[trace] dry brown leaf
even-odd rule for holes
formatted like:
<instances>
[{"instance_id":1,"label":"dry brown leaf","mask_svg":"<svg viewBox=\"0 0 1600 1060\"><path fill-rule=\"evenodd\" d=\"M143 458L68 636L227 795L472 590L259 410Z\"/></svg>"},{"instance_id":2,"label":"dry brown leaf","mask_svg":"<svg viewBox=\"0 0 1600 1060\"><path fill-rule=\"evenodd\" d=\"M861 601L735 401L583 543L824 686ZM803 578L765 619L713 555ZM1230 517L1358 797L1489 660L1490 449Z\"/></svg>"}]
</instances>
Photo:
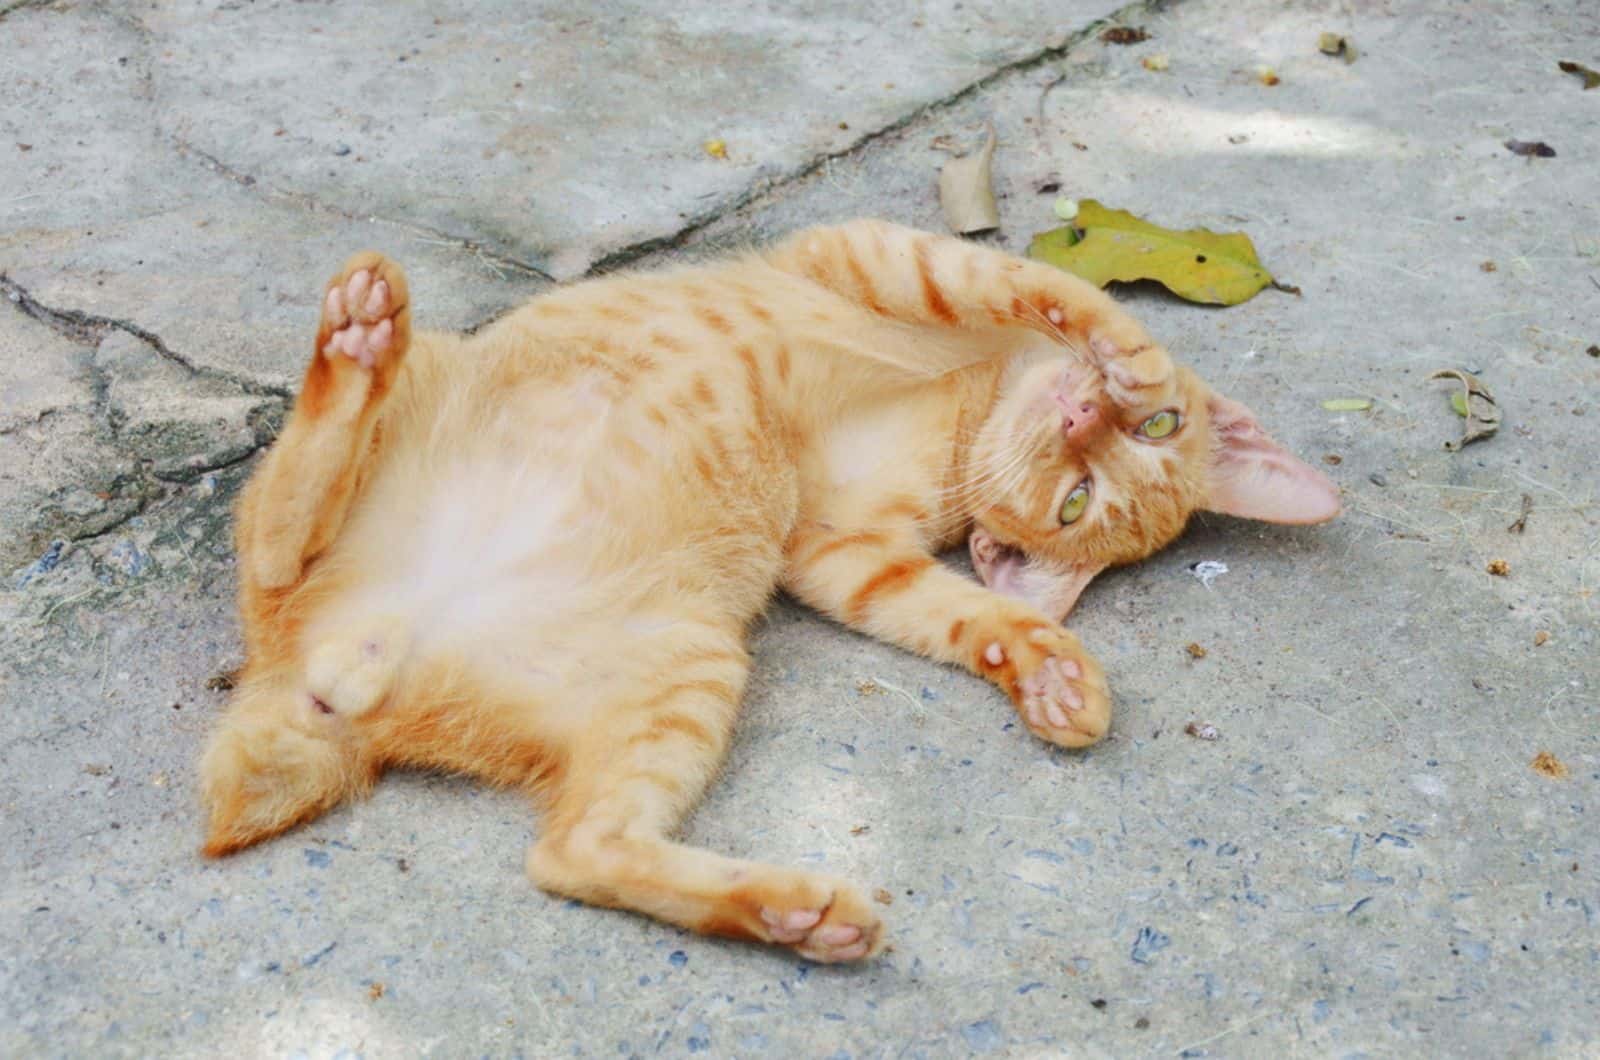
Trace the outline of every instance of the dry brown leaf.
<instances>
[{"instance_id":1,"label":"dry brown leaf","mask_svg":"<svg viewBox=\"0 0 1600 1060\"><path fill-rule=\"evenodd\" d=\"M1513 153L1522 157L1552 158L1557 156L1555 150L1542 141L1523 141L1512 139L1504 142L1504 146Z\"/></svg>"},{"instance_id":2,"label":"dry brown leaf","mask_svg":"<svg viewBox=\"0 0 1600 1060\"><path fill-rule=\"evenodd\" d=\"M1541 630L1535 631L1533 642L1536 647L1542 646L1550 640L1551 634L1546 630Z\"/></svg>"},{"instance_id":3,"label":"dry brown leaf","mask_svg":"<svg viewBox=\"0 0 1600 1060\"><path fill-rule=\"evenodd\" d=\"M941 170L939 182L939 198L946 222L953 232L963 235L992 230L999 226L999 217L991 183L991 165L997 141L992 124L984 144L978 151L948 161Z\"/></svg>"},{"instance_id":4,"label":"dry brown leaf","mask_svg":"<svg viewBox=\"0 0 1600 1060\"><path fill-rule=\"evenodd\" d=\"M1330 32L1324 32L1319 35L1318 42L1319 51L1330 56L1343 58L1347 64L1355 62L1358 53L1355 48L1346 37Z\"/></svg>"},{"instance_id":5,"label":"dry brown leaf","mask_svg":"<svg viewBox=\"0 0 1600 1060\"><path fill-rule=\"evenodd\" d=\"M1460 439L1445 443L1445 449L1455 452L1471 442L1494 435L1500 425L1501 413L1491 392L1472 374L1460 369L1443 369L1430 374L1429 379L1453 378L1459 381L1465 390L1462 399L1466 402L1467 410L1466 422Z\"/></svg>"},{"instance_id":6,"label":"dry brown leaf","mask_svg":"<svg viewBox=\"0 0 1600 1060\"><path fill-rule=\"evenodd\" d=\"M1490 561L1486 566L1487 573L1499 577L1507 577L1510 573L1510 566L1507 560L1498 558Z\"/></svg>"},{"instance_id":7,"label":"dry brown leaf","mask_svg":"<svg viewBox=\"0 0 1600 1060\"><path fill-rule=\"evenodd\" d=\"M1532 759L1531 766L1536 772L1553 779L1563 779L1569 776L1568 767L1558 758L1549 751L1541 751Z\"/></svg>"},{"instance_id":8,"label":"dry brown leaf","mask_svg":"<svg viewBox=\"0 0 1600 1060\"><path fill-rule=\"evenodd\" d=\"M1583 82L1583 87L1586 91L1600 86L1600 73L1588 67L1573 61L1564 60L1558 62L1558 68L1562 71L1579 77Z\"/></svg>"},{"instance_id":9,"label":"dry brown leaf","mask_svg":"<svg viewBox=\"0 0 1600 1060\"><path fill-rule=\"evenodd\" d=\"M1130 45L1140 43L1149 39L1150 34L1142 27L1114 26L1103 31L1098 39L1104 43L1122 45Z\"/></svg>"},{"instance_id":10,"label":"dry brown leaf","mask_svg":"<svg viewBox=\"0 0 1600 1060\"><path fill-rule=\"evenodd\" d=\"M1191 658L1197 660L1205 658L1208 654L1206 648L1196 642L1192 642L1187 645L1185 650Z\"/></svg>"}]
</instances>

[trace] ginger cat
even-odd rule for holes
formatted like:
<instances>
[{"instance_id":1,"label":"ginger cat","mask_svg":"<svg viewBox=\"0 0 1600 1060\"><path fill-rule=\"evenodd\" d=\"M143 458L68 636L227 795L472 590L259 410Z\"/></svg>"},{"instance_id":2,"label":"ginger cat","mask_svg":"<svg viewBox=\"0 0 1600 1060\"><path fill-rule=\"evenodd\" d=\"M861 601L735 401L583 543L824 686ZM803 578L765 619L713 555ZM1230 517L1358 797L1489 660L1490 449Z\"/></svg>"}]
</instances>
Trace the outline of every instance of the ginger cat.
<instances>
[{"instance_id":1,"label":"ginger cat","mask_svg":"<svg viewBox=\"0 0 1600 1060\"><path fill-rule=\"evenodd\" d=\"M628 908L701 932L785 945L818 962L868 958L885 942L877 912L853 885L814 873L730 859L669 838L719 769L749 669L745 631L779 586L850 627L988 678L1009 696L1032 734L1067 748L1092 744L1107 732L1111 702L1100 665L1060 623L1097 571L1143 558L1173 539L1200 508L1294 524L1329 520L1340 508L1334 485L1271 441L1244 407L1214 393L1099 290L1059 270L963 242L869 220L804 232L769 251L717 265L610 277L552 291L470 337L414 332L402 269L374 252L355 256L329 285L311 361L292 417L242 495L237 532L247 666L202 762L208 856L228 855L370 790L389 766L453 769L526 791L544 818L525 867L539 887L601 905ZM983 586L934 560L966 538Z\"/></svg>"}]
</instances>

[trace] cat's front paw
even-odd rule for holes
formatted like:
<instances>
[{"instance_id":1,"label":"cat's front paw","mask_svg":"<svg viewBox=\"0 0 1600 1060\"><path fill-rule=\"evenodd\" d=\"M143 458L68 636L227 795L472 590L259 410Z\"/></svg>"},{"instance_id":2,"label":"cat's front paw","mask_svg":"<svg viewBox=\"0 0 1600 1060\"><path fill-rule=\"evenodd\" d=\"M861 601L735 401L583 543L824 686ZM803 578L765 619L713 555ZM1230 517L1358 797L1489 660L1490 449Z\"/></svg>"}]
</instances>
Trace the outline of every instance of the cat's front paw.
<instances>
[{"instance_id":1,"label":"cat's front paw","mask_svg":"<svg viewBox=\"0 0 1600 1060\"><path fill-rule=\"evenodd\" d=\"M1106 362L1103 367L1107 393L1115 404L1123 408L1139 408L1166 401L1170 397L1174 382L1174 367L1169 354L1162 347L1153 345L1136 353Z\"/></svg>"},{"instance_id":2,"label":"cat's front paw","mask_svg":"<svg viewBox=\"0 0 1600 1060\"><path fill-rule=\"evenodd\" d=\"M995 640L984 649L983 662L1010 694L1022 720L1035 736L1057 745L1072 748L1088 746L1100 740L1110 728L1110 698L1103 672L1096 660L1083 649L1075 636L1060 627L1036 626L1023 635L1006 641Z\"/></svg>"}]
</instances>

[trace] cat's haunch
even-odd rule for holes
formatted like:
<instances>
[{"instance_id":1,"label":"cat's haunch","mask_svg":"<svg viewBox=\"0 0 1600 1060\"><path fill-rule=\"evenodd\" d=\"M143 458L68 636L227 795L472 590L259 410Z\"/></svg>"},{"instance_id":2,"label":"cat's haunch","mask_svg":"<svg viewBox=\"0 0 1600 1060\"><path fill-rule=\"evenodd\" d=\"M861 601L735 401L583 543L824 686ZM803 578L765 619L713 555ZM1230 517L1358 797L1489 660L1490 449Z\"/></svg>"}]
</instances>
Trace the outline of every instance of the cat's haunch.
<instances>
[{"instance_id":1,"label":"cat's haunch","mask_svg":"<svg viewBox=\"0 0 1600 1060\"><path fill-rule=\"evenodd\" d=\"M389 766L451 769L526 791L543 817L526 869L540 887L602 905L628 908L701 932L784 945L815 961L849 961L878 953L885 935L875 909L852 884L806 871L730 859L669 838L719 768L749 671L745 630L779 586L850 627L992 680L1036 737L1071 748L1099 741L1111 722L1104 672L1061 623L1095 573L1159 550L1201 509L1290 523L1322 522L1339 512L1337 489L1270 439L1246 408L1213 392L1098 289L1046 265L876 221L806 231L766 252L714 265L603 278L550 292L470 337L411 332L408 286L399 265L373 252L354 257L326 289L320 326L295 411L240 498L237 529L247 667L201 764L210 856L235 852L366 792ZM934 559L967 540L981 585Z\"/></svg>"}]
</instances>

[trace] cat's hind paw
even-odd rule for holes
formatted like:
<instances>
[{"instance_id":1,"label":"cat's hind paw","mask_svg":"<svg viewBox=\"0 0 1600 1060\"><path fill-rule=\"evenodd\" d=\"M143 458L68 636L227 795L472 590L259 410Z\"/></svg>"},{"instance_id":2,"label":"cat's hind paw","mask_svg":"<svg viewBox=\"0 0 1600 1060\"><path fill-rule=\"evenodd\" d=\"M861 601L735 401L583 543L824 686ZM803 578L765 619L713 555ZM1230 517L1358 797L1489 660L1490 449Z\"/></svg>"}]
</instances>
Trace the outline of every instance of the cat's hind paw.
<instances>
[{"instance_id":1,"label":"cat's hind paw","mask_svg":"<svg viewBox=\"0 0 1600 1060\"><path fill-rule=\"evenodd\" d=\"M884 926L869 901L847 882L830 878L784 872L782 877L742 889L735 897L735 906L741 910L739 927L712 929L715 933L746 937L790 947L805 958L821 963L842 963L866 959L881 951L884 941Z\"/></svg>"},{"instance_id":2,"label":"cat's hind paw","mask_svg":"<svg viewBox=\"0 0 1600 1060\"><path fill-rule=\"evenodd\" d=\"M878 951L882 933L881 922L863 898L850 888L839 888L825 906L816 908L784 908L780 906L762 907L761 916L775 942L790 946L807 959L821 963L840 963L860 960Z\"/></svg>"},{"instance_id":3,"label":"cat's hind paw","mask_svg":"<svg viewBox=\"0 0 1600 1060\"><path fill-rule=\"evenodd\" d=\"M378 253L368 251L354 256L328 285L324 296L317 345L319 355L336 361L354 363L364 369L386 374L404 353L409 341L409 307L407 282L401 266Z\"/></svg>"}]
</instances>

